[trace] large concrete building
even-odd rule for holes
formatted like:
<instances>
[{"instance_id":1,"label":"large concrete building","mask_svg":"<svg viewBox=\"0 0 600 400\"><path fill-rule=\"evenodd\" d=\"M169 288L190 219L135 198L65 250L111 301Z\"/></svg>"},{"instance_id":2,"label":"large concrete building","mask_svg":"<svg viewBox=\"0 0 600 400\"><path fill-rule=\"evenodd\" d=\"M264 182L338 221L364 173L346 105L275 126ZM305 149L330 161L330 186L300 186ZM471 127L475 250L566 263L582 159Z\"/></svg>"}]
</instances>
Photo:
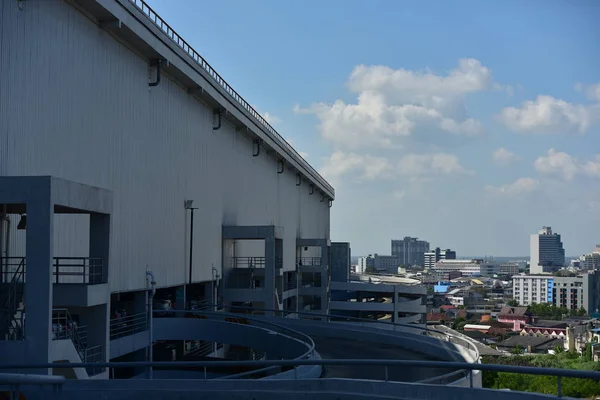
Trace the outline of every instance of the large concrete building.
<instances>
[{"instance_id":1,"label":"large concrete building","mask_svg":"<svg viewBox=\"0 0 600 400\"><path fill-rule=\"evenodd\" d=\"M596 312L600 307L600 271L591 271L571 276L535 275L519 275L513 276L513 297L521 305L525 306L535 303L550 303L558 307L565 307L570 310L579 310L583 308L589 313Z\"/></svg>"},{"instance_id":2,"label":"large concrete building","mask_svg":"<svg viewBox=\"0 0 600 400\"><path fill-rule=\"evenodd\" d=\"M452 259L456 259L456 252L452 250L448 249L443 249L443 250L438 247L437 246L434 250L426 252L424 255L424 268L433 268L437 262L441 260Z\"/></svg>"},{"instance_id":3,"label":"large concrete building","mask_svg":"<svg viewBox=\"0 0 600 400\"><path fill-rule=\"evenodd\" d=\"M41 363L68 358L51 339L53 316L64 315L64 324L87 325L87 343L78 343L80 352L94 346L96 357L106 360L123 355L109 348L108 329L115 306L133 315L145 310L149 270L156 285L155 299L187 306L193 302L247 303L268 309L317 310L327 313L330 213L335 190L295 150L180 37L141 2L108 0L72 1L2 1L0 48L0 163L1 301L9 305L2 310L2 338L0 352L3 360L27 360ZM15 325L27 309L27 327Z\"/></svg>"},{"instance_id":4,"label":"large concrete building","mask_svg":"<svg viewBox=\"0 0 600 400\"><path fill-rule=\"evenodd\" d=\"M538 233L530 235L530 274L539 274L549 272L553 272L559 269L565 265L565 251L561 239L561 234L553 233L551 227L544 226Z\"/></svg>"},{"instance_id":5,"label":"large concrete building","mask_svg":"<svg viewBox=\"0 0 600 400\"><path fill-rule=\"evenodd\" d=\"M371 272L375 272L393 274L398 274L398 268L400 264L398 258L394 256L384 255L380 255L376 253L365 257L359 257L356 272L360 274ZM374 270L370 270L371 267Z\"/></svg>"},{"instance_id":6,"label":"large concrete building","mask_svg":"<svg viewBox=\"0 0 600 400\"><path fill-rule=\"evenodd\" d=\"M429 252L430 248L429 242L422 240L418 240L418 238L406 237L404 239L391 241L391 255L397 257L401 265L408 266L424 266L425 262L425 253Z\"/></svg>"}]
</instances>

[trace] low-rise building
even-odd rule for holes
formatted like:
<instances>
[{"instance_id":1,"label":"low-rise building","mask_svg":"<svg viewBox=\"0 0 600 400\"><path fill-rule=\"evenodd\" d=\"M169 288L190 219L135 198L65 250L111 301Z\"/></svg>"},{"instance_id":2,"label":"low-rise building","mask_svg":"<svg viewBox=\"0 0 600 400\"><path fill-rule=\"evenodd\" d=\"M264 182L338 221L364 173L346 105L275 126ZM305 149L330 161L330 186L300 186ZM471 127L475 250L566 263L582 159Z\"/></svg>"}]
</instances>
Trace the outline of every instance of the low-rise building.
<instances>
[{"instance_id":1,"label":"low-rise building","mask_svg":"<svg viewBox=\"0 0 600 400\"><path fill-rule=\"evenodd\" d=\"M491 276L499 272L499 265L494 263L488 262L481 259L470 259L472 260L464 259L460 260L452 259L442 259L437 262L433 268L434 271L439 274L443 274L453 272L460 272L462 276Z\"/></svg>"}]
</instances>

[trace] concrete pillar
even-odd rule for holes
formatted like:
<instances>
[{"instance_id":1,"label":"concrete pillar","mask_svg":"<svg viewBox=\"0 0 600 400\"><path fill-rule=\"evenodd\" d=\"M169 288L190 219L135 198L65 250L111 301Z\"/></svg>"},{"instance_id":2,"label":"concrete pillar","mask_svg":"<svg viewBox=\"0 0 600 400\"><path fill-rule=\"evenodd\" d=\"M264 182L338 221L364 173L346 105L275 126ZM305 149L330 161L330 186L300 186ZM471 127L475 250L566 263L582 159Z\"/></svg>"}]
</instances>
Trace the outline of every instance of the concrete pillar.
<instances>
[{"instance_id":1,"label":"concrete pillar","mask_svg":"<svg viewBox=\"0 0 600 400\"><path fill-rule=\"evenodd\" d=\"M393 296L393 302L392 300L393 306L393 310L392 323L397 323L398 317L398 310L399 298L398 287L397 285L393 285L394 289Z\"/></svg>"},{"instance_id":2,"label":"concrete pillar","mask_svg":"<svg viewBox=\"0 0 600 400\"><path fill-rule=\"evenodd\" d=\"M328 288L329 276L329 245L321 245L321 289L320 293L321 301L321 313L325 314L328 313L329 305L329 292Z\"/></svg>"},{"instance_id":3,"label":"concrete pillar","mask_svg":"<svg viewBox=\"0 0 600 400\"><path fill-rule=\"evenodd\" d=\"M99 264L90 261L90 284L108 283L109 272L110 228L110 215L90 213L89 234L89 258L99 258L103 261Z\"/></svg>"},{"instance_id":4,"label":"concrete pillar","mask_svg":"<svg viewBox=\"0 0 600 400\"><path fill-rule=\"evenodd\" d=\"M265 277L264 300L264 309L275 309L278 307L275 303L275 288L276 266L276 252L275 239L274 235L271 235L264 240L265 246ZM264 314L271 316L274 312L267 312Z\"/></svg>"},{"instance_id":5,"label":"concrete pillar","mask_svg":"<svg viewBox=\"0 0 600 400\"><path fill-rule=\"evenodd\" d=\"M95 347L102 346L103 354L102 361L108 361L109 349L109 312L108 304L101 304L87 309L86 321L87 327L87 348L90 349L90 354L98 351ZM99 361L96 357L89 362L94 362Z\"/></svg>"},{"instance_id":6,"label":"concrete pillar","mask_svg":"<svg viewBox=\"0 0 600 400\"><path fill-rule=\"evenodd\" d=\"M29 344L28 355L30 363L48 363L51 338L52 308L53 297L52 284L53 240L53 206L50 191L43 193L41 190L35 200L27 203L26 252L26 262L25 307L26 312L25 327L25 337ZM46 375L52 373L47 369L31 370L27 373Z\"/></svg>"}]
</instances>

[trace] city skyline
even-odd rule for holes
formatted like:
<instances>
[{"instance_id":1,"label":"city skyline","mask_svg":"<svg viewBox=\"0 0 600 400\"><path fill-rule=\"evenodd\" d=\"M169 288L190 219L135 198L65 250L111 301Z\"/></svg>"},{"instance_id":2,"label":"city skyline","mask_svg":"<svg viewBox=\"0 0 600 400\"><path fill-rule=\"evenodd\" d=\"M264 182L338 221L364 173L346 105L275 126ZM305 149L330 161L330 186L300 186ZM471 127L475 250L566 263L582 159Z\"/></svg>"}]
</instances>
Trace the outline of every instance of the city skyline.
<instances>
[{"instance_id":1,"label":"city skyline","mask_svg":"<svg viewBox=\"0 0 600 400\"><path fill-rule=\"evenodd\" d=\"M249 4L230 0L217 3L150 1L151 6L179 31L299 152L333 184L337 192L331 213L331 240L351 242L355 254L388 253L386 241L408 235L426 239L433 245L457 249L461 254L528 255L529 235L546 224L561 232L568 256L588 252L600 240L594 228L600 221L600 200L592 189L600 179L600 152L595 144L600 133L600 54L589 50L600 47L600 30L592 16L600 13L600 3L589 1L570 3L558 1L507 2L491 4L469 1L460 8L441 1L413 3L374 3L367 7L360 1L303 2L263 0ZM200 16L228 14L229 26L215 41L211 35L219 21Z\"/></svg>"}]
</instances>

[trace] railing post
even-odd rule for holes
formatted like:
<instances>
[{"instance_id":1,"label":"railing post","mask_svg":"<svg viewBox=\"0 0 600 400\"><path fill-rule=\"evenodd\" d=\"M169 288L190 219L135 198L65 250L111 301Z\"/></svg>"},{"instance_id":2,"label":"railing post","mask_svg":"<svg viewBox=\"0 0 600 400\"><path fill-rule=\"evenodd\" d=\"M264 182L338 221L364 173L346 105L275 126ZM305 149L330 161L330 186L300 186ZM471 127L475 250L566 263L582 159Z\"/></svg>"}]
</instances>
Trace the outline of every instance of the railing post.
<instances>
[{"instance_id":1,"label":"railing post","mask_svg":"<svg viewBox=\"0 0 600 400\"><path fill-rule=\"evenodd\" d=\"M388 382L388 367L386 364L385 369L385 381Z\"/></svg>"},{"instance_id":2,"label":"railing post","mask_svg":"<svg viewBox=\"0 0 600 400\"><path fill-rule=\"evenodd\" d=\"M557 376L557 395L558 397L562 397L562 385L561 376Z\"/></svg>"},{"instance_id":3,"label":"railing post","mask_svg":"<svg viewBox=\"0 0 600 400\"><path fill-rule=\"evenodd\" d=\"M204 366L204 378L206 381L207 377L207 368L208 367Z\"/></svg>"},{"instance_id":4,"label":"railing post","mask_svg":"<svg viewBox=\"0 0 600 400\"><path fill-rule=\"evenodd\" d=\"M469 374L470 389L471 388L473 388L473 375L474 371L472 369Z\"/></svg>"},{"instance_id":5,"label":"railing post","mask_svg":"<svg viewBox=\"0 0 600 400\"><path fill-rule=\"evenodd\" d=\"M55 283L59 283L59 260L60 260L57 256L54 260L55 263L56 275Z\"/></svg>"}]
</instances>

